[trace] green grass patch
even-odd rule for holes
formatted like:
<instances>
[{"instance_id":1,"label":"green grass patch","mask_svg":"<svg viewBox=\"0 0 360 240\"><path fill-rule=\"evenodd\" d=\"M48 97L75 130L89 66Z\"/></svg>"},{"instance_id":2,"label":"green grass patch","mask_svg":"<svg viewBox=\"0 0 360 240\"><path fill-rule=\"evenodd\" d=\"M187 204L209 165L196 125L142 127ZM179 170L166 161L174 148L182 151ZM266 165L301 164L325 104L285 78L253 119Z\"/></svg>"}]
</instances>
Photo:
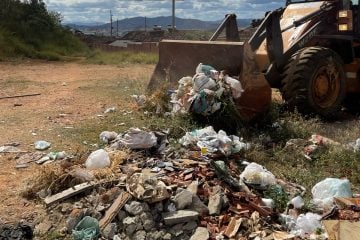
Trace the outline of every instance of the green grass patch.
<instances>
[{"instance_id":1,"label":"green grass patch","mask_svg":"<svg viewBox=\"0 0 360 240\"><path fill-rule=\"evenodd\" d=\"M135 52L127 51L111 52L107 52L99 50L95 50L88 54L88 55L85 61L85 63L96 64L115 65L128 64L156 64L158 61L158 54L154 53Z\"/></svg>"}]
</instances>

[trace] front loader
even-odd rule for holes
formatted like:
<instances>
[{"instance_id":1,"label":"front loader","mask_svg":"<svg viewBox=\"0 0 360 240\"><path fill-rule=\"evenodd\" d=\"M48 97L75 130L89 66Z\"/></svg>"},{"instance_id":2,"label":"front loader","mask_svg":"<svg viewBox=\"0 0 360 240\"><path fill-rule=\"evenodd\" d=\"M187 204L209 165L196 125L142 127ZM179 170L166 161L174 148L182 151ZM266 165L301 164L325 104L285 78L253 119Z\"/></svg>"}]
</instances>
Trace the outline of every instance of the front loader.
<instances>
[{"instance_id":1,"label":"front loader","mask_svg":"<svg viewBox=\"0 0 360 240\"><path fill-rule=\"evenodd\" d=\"M324 117L331 117L337 114L344 103L350 108L360 110L360 104L355 101L360 95L360 9L358 1L341 0L323 1L314 1L288 0L285 7L267 13L256 31L248 42L240 42L236 20L236 16L232 14L226 16L224 20L209 41L180 41L164 40L159 43L159 61L150 80L149 89L154 90L165 81L174 86L181 77L192 75L198 63L209 64L219 70L226 70L230 75L238 76L244 89L243 95L236 101L237 109L242 120L249 121L268 109L271 103L271 88L277 88L281 91L283 98L291 109L297 108L302 114L315 113ZM218 41L217 38L225 30L226 41Z\"/></svg>"}]
</instances>

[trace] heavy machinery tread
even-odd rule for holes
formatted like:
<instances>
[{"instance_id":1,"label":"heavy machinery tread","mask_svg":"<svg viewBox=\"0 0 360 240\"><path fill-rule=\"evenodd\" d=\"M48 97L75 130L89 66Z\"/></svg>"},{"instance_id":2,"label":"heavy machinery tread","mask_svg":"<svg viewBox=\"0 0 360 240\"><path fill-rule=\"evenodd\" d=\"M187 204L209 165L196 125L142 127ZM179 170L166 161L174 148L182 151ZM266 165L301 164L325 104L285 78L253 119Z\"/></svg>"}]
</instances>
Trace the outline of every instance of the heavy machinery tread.
<instances>
[{"instance_id":1,"label":"heavy machinery tread","mask_svg":"<svg viewBox=\"0 0 360 240\"><path fill-rule=\"evenodd\" d=\"M316 113L324 117L332 117L336 115L341 108L341 104L345 96L345 82L344 84L345 74L342 67L343 64L341 59L335 52L330 49L322 47L309 47L300 50L293 54L286 65L284 66L283 70L281 86L281 91L284 99L291 110L297 108L299 112L307 114L312 113ZM324 59L329 59L327 58L332 57L339 69L341 76L339 93L335 100L336 100L332 106L325 108L319 106L311 99L310 88L312 78L318 67L320 67Z\"/></svg>"}]
</instances>

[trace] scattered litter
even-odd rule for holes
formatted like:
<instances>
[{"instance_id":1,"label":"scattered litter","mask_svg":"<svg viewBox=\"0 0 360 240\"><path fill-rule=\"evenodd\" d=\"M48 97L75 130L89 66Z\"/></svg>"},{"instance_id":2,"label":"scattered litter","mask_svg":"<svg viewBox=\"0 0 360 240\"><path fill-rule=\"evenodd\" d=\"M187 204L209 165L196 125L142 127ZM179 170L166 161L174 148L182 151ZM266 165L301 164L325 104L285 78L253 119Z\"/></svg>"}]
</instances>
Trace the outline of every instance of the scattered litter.
<instances>
[{"instance_id":1,"label":"scattered litter","mask_svg":"<svg viewBox=\"0 0 360 240\"><path fill-rule=\"evenodd\" d=\"M142 106L144 106L147 100L146 96L144 95L131 95L132 99L133 98L137 105L141 107Z\"/></svg>"},{"instance_id":2,"label":"scattered litter","mask_svg":"<svg viewBox=\"0 0 360 240\"><path fill-rule=\"evenodd\" d=\"M86 168L91 170L93 169L97 169L109 167L111 163L110 161L109 154L104 150L102 148L91 153L88 157L85 163Z\"/></svg>"},{"instance_id":3,"label":"scattered litter","mask_svg":"<svg viewBox=\"0 0 360 240\"><path fill-rule=\"evenodd\" d=\"M289 203L293 205L292 206L296 209L301 209L304 205L305 204L303 198L300 196L298 196L296 197L292 199L291 199Z\"/></svg>"},{"instance_id":4,"label":"scattered litter","mask_svg":"<svg viewBox=\"0 0 360 240\"><path fill-rule=\"evenodd\" d=\"M52 144L46 141L40 140L41 141L36 141L34 144L34 146L36 150L44 150L48 149L51 145Z\"/></svg>"},{"instance_id":5,"label":"scattered litter","mask_svg":"<svg viewBox=\"0 0 360 240\"><path fill-rule=\"evenodd\" d=\"M247 185L249 185L254 188L259 189L267 189L270 185L275 185L276 181L276 179L274 175L265 168L262 166L256 163L250 163L244 170L241 174L240 177Z\"/></svg>"},{"instance_id":6,"label":"scattered litter","mask_svg":"<svg viewBox=\"0 0 360 240\"><path fill-rule=\"evenodd\" d=\"M16 147L12 146L0 146L0 153L18 153L25 152Z\"/></svg>"},{"instance_id":7,"label":"scattered litter","mask_svg":"<svg viewBox=\"0 0 360 240\"><path fill-rule=\"evenodd\" d=\"M327 210L332 208L333 204L334 197L352 197L352 193L350 184L349 180L345 179L327 178L326 179L318 183L313 187L311 191L313 198L313 202L318 206L323 209Z\"/></svg>"},{"instance_id":8,"label":"scattered litter","mask_svg":"<svg viewBox=\"0 0 360 240\"><path fill-rule=\"evenodd\" d=\"M357 152L360 151L360 138L359 138L354 142L349 144L349 147L355 151L353 152Z\"/></svg>"},{"instance_id":9,"label":"scattered litter","mask_svg":"<svg viewBox=\"0 0 360 240\"><path fill-rule=\"evenodd\" d=\"M195 130L191 132L187 132L179 141L183 146L188 147L195 144L202 150L210 153L214 153L218 151L222 153L226 156L242 151L240 150L245 150L249 149L250 145L248 143L244 143L239 137L233 135L227 136L226 132L220 130L217 134L211 125L203 129Z\"/></svg>"},{"instance_id":10,"label":"scattered litter","mask_svg":"<svg viewBox=\"0 0 360 240\"><path fill-rule=\"evenodd\" d=\"M97 238L100 233L99 223L98 220L89 216L85 216L77 225L73 231L72 229L72 235L75 240L84 240L97 239Z\"/></svg>"},{"instance_id":11,"label":"scattered litter","mask_svg":"<svg viewBox=\"0 0 360 240\"><path fill-rule=\"evenodd\" d=\"M302 214L298 216L295 227L292 232L294 234L303 237L305 237L306 234L310 234L315 232L317 229L321 229L322 227L321 222L320 224L321 217L320 215L312 213L305 213L307 214Z\"/></svg>"},{"instance_id":12,"label":"scattered litter","mask_svg":"<svg viewBox=\"0 0 360 240\"><path fill-rule=\"evenodd\" d=\"M104 114L112 113L116 111L116 107L109 107L111 108L107 108L104 112Z\"/></svg>"},{"instance_id":13,"label":"scattered litter","mask_svg":"<svg viewBox=\"0 0 360 240\"><path fill-rule=\"evenodd\" d=\"M118 135L116 132L112 131L104 131L100 133L99 137L101 141L107 144L108 144L114 140L115 140Z\"/></svg>"},{"instance_id":14,"label":"scattered litter","mask_svg":"<svg viewBox=\"0 0 360 240\"><path fill-rule=\"evenodd\" d=\"M138 128L130 128L127 133L118 135L114 142L111 146L111 148L118 149L122 149L120 148L125 147L131 149L148 149L153 147L157 145L157 138L153 132L148 132L141 130Z\"/></svg>"}]
</instances>

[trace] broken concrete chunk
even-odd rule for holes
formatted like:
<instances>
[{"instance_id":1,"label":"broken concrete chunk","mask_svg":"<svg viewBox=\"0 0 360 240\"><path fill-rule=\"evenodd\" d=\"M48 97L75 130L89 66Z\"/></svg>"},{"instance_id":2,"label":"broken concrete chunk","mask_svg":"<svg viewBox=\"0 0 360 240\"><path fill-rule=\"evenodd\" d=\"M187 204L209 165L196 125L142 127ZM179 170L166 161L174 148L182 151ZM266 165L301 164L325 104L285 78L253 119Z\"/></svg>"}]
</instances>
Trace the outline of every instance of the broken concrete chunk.
<instances>
[{"instance_id":1,"label":"broken concrete chunk","mask_svg":"<svg viewBox=\"0 0 360 240\"><path fill-rule=\"evenodd\" d=\"M112 240L114 237L117 231L117 227L116 223L112 223L108 224L105 228L102 233L102 235L105 239L109 239Z\"/></svg>"},{"instance_id":2,"label":"broken concrete chunk","mask_svg":"<svg viewBox=\"0 0 360 240\"><path fill-rule=\"evenodd\" d=\"M209 213L209 209L208 208L200 199L197 195L193 195L192 203L189 209L193 210L197 212L201 215L207 215Z\"/></svg>"},{"instance_id":3,"label":"broken concrete chunk","mask_svg":"<svg viewBox=\"0 0 360 240\"><path fill-rule=\"evenodd\" d=\"M141 230L139 231L138 231L134 234L133 239L140 240L144 240L146 239L146 235L147 235L145 231Z\"/></svg>"},{"instance_id":4,"label":"broken concrete chunk","mask_svg":"<svg viewBox=\"0 0 360 240\"><path fill-rule=\"evenodd\" d=\"M137 221L138 219L134 217L126 217L123 221L124 228L126 232L128 235L132 235L136 230L137 226Z\"/></svg>"},{"instance_id":5,"label":"broken concrete chunk","mask_svg":"<svg viewBox=\"0 0 360 240\"><path fill-rule=\"evenodd\" d=\"M191 231L197 228L198 225L196 221L191 221L189 222L188 222L183 226L183 230L186 231Z\"/></svg>"},{"instance_id":6,"label":"broken concrete chunk","mask_svg":"<svg viewBox=\"0 0 360 240\"><path fill-rule=\"evenodd\" d=\"M114 140L115 140L118 135L116 132L112 131L104 131L100 133L99 137L101 141L108 144L109 143Z\"/></svg>"},{"instance_id":7,"label":"broken concrete chunk","mask_svg":"<svg viewBox=\"0 0 360 240\"><path fill-rule=\"evenodd\" d=\"M66 221L66 227L69 232L71 232L82 219L83 219L84 215L84 211L79 209L74 209L70 214L67 220Z\"/></svg>"},{"instance_id":8,"label":"broken concrete chunk","mask_svg":"<svg viewBox=\"0 0 360 240\"><path fill-rule=\"evenodd\" d=\"M207 228L202 227L198 227L195 232L191 237L190 240L208 240L210 236L209 235L209 230L208 232Z\"/></svg>"},{"instance_id":9,"label":"broken concrete chunk","mask_svg":"<svg viewBox=\"0 0 360 240\"><path fill-rule=\"evenodd\" d=\"M185 223L193 220L197 220L199 215L199 213L195 211L187 210L180 210L178 211L171 212L165 213L163 215L164 221L166 225L174 225L180 223Z\"/></svg>"},{"instance_id":10,"label":"broken concrete chunk","mask_svg":"<svg viewBox=\"0 0 360 240\"><path fill-rule=\"evenodd\" d=\"M173 201L175 204L177 210L181 210L184 209L192 204L193 195L190 191L186 190L182 190L182 191L175 195Z\"/></svg>"},{"instance_id":11,"label":"broken concrete chunk","mask_svg":"<svg viewBox=\"0 0 360 240\"><path fill-rule=\"evenodd\" d=\"M126 204L125 207L126 212L127 212L132 215L134 216L139 215L144 211L142 203L136 201L132 201L130 204Z\"/></svg>"}]
</instances>

